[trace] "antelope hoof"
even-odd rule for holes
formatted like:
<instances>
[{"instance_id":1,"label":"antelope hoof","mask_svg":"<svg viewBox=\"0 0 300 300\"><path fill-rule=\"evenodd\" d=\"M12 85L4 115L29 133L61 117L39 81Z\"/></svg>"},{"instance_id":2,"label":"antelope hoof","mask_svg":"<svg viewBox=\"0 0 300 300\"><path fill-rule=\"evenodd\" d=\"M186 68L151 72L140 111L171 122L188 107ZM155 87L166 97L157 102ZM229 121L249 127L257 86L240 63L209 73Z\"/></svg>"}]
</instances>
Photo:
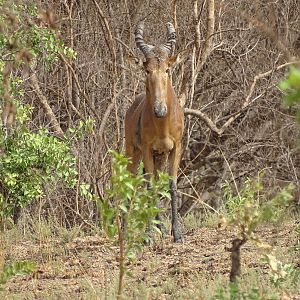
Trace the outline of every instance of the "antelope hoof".
<instances>
[{"instance_id":1,"label":"antelope hoof","mask_svg":"<svg viewBox=\"0 0 300 300\"><path fill-rule=\"evenodd\" d=\"M179 236L174 236L174 243L183 243L183 239L182 235L177 235Z\"/></svg>"},{"instance_id":2,"label":"antelope hoof","mask_svg":"<svg viewBox=\"0 0 300 300\"><path fill-rule=\"evenodd\" d=\"M177 243L183 243L183 236L181 232L182 231L173 231L174 242Z\"/></svg>"}]
</instances>

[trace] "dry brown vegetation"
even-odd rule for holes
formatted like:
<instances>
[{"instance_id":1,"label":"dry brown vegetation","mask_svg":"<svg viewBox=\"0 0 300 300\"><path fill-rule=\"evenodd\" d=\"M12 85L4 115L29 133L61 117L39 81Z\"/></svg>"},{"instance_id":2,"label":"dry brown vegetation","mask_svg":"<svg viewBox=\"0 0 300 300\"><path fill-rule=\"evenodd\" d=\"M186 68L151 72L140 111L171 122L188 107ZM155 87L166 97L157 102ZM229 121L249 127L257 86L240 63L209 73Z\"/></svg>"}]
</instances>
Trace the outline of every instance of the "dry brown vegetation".
<instances>
[{"instance_id":1,"label":"dry brown vegetation","mask_svg":"<svg viewBox=\"0 0 300 300\"><path fill-rule=\"evenodd\" d=\"M283 107L282 94L276 85L284 76L288 67L300 54L300 6L297 0L260 1L256 0L209 0L190 1L178 0L127 0L121 1L87 0L71 0L59 1L49 0L39 4L50 12L45 21L57 28L57 33L78 55L73 61L63 55L51 66L36 65L34 75L24 82L25 101L34 106L34 111L30 125L33 129L46 125L55 136L62 137L68 129L89 117L95 120L93 132L73 142L72 149L78 160L79 181L90 183L93 192L102 200L111 176L111 160L108 150L124 151L124 115L136 95L144 89L144 73L131 57L143 57L135 46L133 33L138 22L145 21L145 39L154 45L165 40L165 22L174 22L177 35L176 53L180 53L180 60L172 72L172 80L180 102L184 106L186 119L183 149L178 181L180 200L179 210L182 218L192 216L188 213L217 210L222 207L223 186L226 181L238 191L248 177L253 177L262 171L266 197L271 196L288 183L295 183L295 206L299 205L299 128L296 123L294 109ZM114 276L117 272L116 247L102 236L78 237L94 230L100 218L96 204L79 195L78 189L69 189L59 182L57 187L45 186L45 196L23 209L18 229L7 230L7 261L31 259L37 262L38 270L29 280L22 277L12 279L3 295L19 298L54 299L76 297L87 299L109 298L114 292ZM184 245L173 245L166 238L152 248L148 246L137 263L129 266L134 276L127 281L125 296L139 299L146 294L145 299L210 299L209 288L214 283L227 279L229 271L229 254L223 249L233 237L229 234L220 235L215 229L195 228L189 232L185 223L186 241ZM291 225L277 230L268 228L262 231L262 236L280 248L282 257L296 242ZM265 281L267 277L254 249L246 245L243 267L249 277L255 267ZM54 219L59 223L55 229L49 229L51 234L40 231L25 235L37 228L34 222L37 216L41 222ZM291 296L280 294L285 299L298 299L297 291L293 291ZM290 257L287 261L299 266L299 258ZM22 231L24 236L11 236L15 230ZM262 286L258 276L252 283ZM58 232L67 229L66 234Z\"/></svg>"},{"instance_id":2,"label":"dry brown vegetation","mask_svg":"<svg viewBox=\"0 0 300 300\"><path fill-rule=\"evenodd\" d=\"M17 276L10 280L5 289L0 295L4 299L115 299L118 273L118 263L115 258L118 252L118 247L101 235L82 236L78 227L71 231L62 231L53 235L50 231L57 227L50 223L41 223L30 230L26 225L22 229L26 235L22 236L15 230L8 232L7 241L8 257L11 261L29 259L36 262L38 267L35 273L30 276ZM127 276L122 299L215 299L216 291L228 282L228 275L230 271L230 255L223 249L231 245L229 241L235 236L229 233L220 233L214 228L194 228L186 232L186 240L184 244L175 244L169 239L165 238L152 247L145 247L143 252L135 262L127 266L131 276ZM296 300L300 299L299 289L292 288L291 282L287 281L278 289L271 285L269 279L269 268L262 262L255 246L249 244L244 246L242 258L243 282L240 289L248 292L253 288L258 287L262 290L258 293L261 298L245 298L249 299L275 299ZM296 242L293 223L287 223L284 227L280 226L259 229L258 234L277 248L277 256L286 263L300 264L299 257L289 250Z\"/></svg>"},{"instance_id":3,"label":"dry brown vegetation","mask_svg":"<svg viewBox=\"0 0 300 300\"><path fill-rule=\"evenodd\" d=\"M174 86L186 111L186 129L178 187L182 193L181 215L201 206L202 200L217 208L221 205L222 185L225 181L243 183L245 178L254 176L260 171L265 172L265 183L269 191L293 181L298 187L298 131L294 118L294 111L283 107L281 93L276 86L286 71L286 66L299 51L299 6L296 0L262 1L152 1L49 1L43 5L51 9L55 16L54 22L66 44L77 51L77 59L73 62L63 57L47 72L40 66L36 66L36 77L26 89L26 98L35 108L32 126L48 125L57 135L61 135L80 120L91 116L96 122L94 132L73 145L73 149L78 158L81 179L91 184L94 192L102 198L110 176L110 160L108 149L123 150L123 123L124 115L135 94L143 89L143 73L128 57L141 54L135 47L133 32L138 22L144 20L146 24L145 39L152 43L162 42L165 38L164 25L168 20L174 22L177 33L177 53L186 50L172 74ZM63 225L94 221L96 207L87 200L81 198L73 191L62 188L54 193L49 192L39 205L39 210L47 214L58 216Z\"/></svg>"}]
</instances>

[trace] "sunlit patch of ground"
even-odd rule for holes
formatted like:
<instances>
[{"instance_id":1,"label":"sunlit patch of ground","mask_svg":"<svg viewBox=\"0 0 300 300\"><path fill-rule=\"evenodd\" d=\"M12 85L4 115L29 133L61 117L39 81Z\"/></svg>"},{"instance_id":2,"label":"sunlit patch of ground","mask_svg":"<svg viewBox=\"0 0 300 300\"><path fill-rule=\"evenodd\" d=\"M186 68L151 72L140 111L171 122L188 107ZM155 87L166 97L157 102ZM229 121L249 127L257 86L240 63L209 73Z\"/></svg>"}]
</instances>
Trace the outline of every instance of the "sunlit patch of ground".
<instances>
[{"instance_id":1,"label":"sunlit patch of ground","mask_svg":"<svg viewBox=\"0 0 300 300\"><path fill-rule=\"evenodd\" d=\"M118 270L117 256L118 252L117 246L107 239L99 235L69 238L60 238L46 237L34 241L19 239L15 241L9 240L7 248L7 261L26 260L37 262L37 271L29 276L16 276L7 283L0 295L1 299L93 299L114 298L114 292L117 280ZM230 266L229 252L225 250L230 244L232 233L220 232L213 228L204 227L186 231L184 244L174 244L169 236L157 240L154 245L145 247L135 263L128 265L129 274L126 278L125 291L125 298L140 299L212 299L217 289L228 281ZM300 295L296 287L288 286L283 286L282 290L273 288L269 280L269 267L262 262L254 245L250 243L242 247L242 269L245 287L248 281L249 286L258 285L266 291L270 290L276 294L286 298L281 299L300 299ZM282 226L271 226L267 228L261 228L258 233L263 239L274 246L280 259L286 263L292 263L300 268L299 252L291 249L297 242L297 237L294 231L294 223Z\"/></svg>"}]
</instances>

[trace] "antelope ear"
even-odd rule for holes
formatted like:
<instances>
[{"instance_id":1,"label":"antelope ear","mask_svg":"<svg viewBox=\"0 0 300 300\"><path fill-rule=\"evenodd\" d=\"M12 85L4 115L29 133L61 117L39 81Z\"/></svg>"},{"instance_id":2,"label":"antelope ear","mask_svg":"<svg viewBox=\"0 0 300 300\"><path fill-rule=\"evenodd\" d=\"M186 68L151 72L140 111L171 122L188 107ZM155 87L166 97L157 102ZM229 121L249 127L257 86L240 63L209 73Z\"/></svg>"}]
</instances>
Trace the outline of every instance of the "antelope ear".
<instances>
[{"instance_id":1,"label":"antelope ear","mask_svg":"<svg viewBox=\"0 0 300 300\"><path fill-rule=\"evenodd\" d=\"M127 58L128 58L129 63L135 67L142 67L143 65L143 60L133 55L129 54Z\"/></svg>"},{"instance_id":2,"label":"antelope ear","mask_svg":"<svg viewBox=\"0 0 300 300\"><path fill-rule=\"evenodd\" d=\"M171 56L169 59L169 66L171 66L175 64L179 64L185 60L191 53L191 49L188 48L180 52L176 55L175 56Z\"/></svg>"}]
</instances>

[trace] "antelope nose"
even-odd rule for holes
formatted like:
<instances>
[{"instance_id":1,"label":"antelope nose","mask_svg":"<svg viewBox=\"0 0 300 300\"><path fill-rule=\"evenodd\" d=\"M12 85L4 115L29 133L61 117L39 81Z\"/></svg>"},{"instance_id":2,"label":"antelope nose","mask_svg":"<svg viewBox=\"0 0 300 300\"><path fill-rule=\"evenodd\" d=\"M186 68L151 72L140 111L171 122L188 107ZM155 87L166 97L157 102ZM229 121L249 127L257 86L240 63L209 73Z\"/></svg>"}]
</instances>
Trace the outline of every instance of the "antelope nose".
<instances>
[{"instance_id":1,"label":"antelope nose","mask_svg":"<svg viewBox=\"0 0 300 300\"><path fill-rule=\"evenodd\" d=\"M167 108L166 104L160 101L156 100L154 103L154 108L153 106L154 114L157 118L161 118L166 116L167 112Z\"/></svg>"}]
</instances>

